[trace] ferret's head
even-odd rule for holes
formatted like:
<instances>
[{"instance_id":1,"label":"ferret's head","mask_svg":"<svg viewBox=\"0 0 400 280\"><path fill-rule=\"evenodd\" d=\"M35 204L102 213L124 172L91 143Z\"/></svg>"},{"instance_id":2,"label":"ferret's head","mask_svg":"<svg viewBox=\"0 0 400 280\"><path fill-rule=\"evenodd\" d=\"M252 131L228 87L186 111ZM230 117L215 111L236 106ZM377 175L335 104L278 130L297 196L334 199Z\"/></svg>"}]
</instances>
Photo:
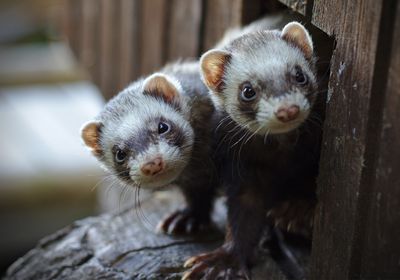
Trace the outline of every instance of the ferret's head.
<instances>
[{"instance_id":1,"label":"ferret's head","mask_svg":"<svg viewBox=\"0 0 400 280\"><path fill-rule=\"evenodd\" d=\"M144 80L134 83L109 102L97 120L86 123L82 128L81 135L84 142L92 151L95 156L102 162L104 167L126 183L147 188L155 188L167 185L175 180L186 166L190 158L194 139L194 133L188 121L189 114L181 93L182 89L179 82L168 76L156 73Z\"/></svg>"},{"instance_id":2,"label":"ferret's head","mask_svg":"<svg viewBox=\"0 0 400 280\"><path fill-rule=\"evenodd\" d=\"M296 22L291 22L284 27L282 31L264 31L251 33L243 35L221 50L216 49L206 52L201 58L201 70L204 82L211 91L213 100L219 108L227 112L235 122L253 132L262 135L266 133L279 134L288 132L300 126L308 116L316 98L317 87L314 66L313 44L310 35L302 25Z\"/></svg>"}]
</instances>

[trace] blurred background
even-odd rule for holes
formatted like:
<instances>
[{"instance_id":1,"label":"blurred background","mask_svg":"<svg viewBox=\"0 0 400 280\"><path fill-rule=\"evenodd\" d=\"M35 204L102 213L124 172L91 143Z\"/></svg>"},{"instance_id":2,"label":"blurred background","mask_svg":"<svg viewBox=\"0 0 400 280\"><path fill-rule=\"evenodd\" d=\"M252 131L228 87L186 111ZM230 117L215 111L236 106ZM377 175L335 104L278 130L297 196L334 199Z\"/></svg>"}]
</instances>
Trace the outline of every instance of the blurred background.
<instances>
[{"instance_id":1,"label":"blurred background","mask_svg":"<svg viewBox=\"0 0 400 280\"><path fill-rule=\"evenodd\" d=\"M121 191L115 182L108 180L96 161L81 143L79 131L82 124L96 116L106 101L140 75L149 74L167 62L183 57L197 57L216 42L227 28L249 22L267 12L278 10L281 6L272 1L252 0L244 6L242 0L29 0L0 0L0 189L0 275L17 258L33 247L40 238L80 218L117 209L122 199L129 199L129 190Z\"/></svg>"}]
</instances>

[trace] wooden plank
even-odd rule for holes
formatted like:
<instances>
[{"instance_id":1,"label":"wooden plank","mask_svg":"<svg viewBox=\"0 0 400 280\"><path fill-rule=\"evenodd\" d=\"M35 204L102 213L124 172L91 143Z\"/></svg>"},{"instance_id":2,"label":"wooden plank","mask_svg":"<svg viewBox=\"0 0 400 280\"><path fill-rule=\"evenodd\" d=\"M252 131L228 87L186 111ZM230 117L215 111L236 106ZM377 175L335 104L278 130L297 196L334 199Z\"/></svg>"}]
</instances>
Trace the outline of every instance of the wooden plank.
<instances>
[{"instance_id":1,"label":"wooden plank","mask_svg":"<svg viewBox=\"0 0 400 280\"><path fill-rule=\"evenodd\" d=\"M306 15L307 7L308 4L311 4L312 1L306 0L278 0L282 3L289 7L293 10L303 15Z\"/></svg>"},{"instance_id":2,"label":"wooden plank","mask_svg":"<svg viewBox=\"0 0 400 280\"><path fill-rule=\"evenodd\" d=\"M80 34L81 29L79 28L81 19L81 4L80 0L62 0L62 18L63 16L62 25L62 29L64 34L67 39L70 46L74 53L77 55L79 54L80 46L81 32Z\"/></svg>"},{"instance_id":3,"label":"wooden plank","mask_svg":"<svg viewBox=\"0 0 400 280\"><path fill-rule=\"evenodd\" d=\"M150 1L142 1L141 39L140 45L141 59L141 74L145 75L150 73L161 67L165 61L166 32L168 23L168 2L165 0L154 0Z\"/></svg>"},{"instance_id":4,"label":"wooden plank","mask_svg":"<svg viewBox=\"0 0 400 280\"><path fill-rule=\"evenodd\" d=\"M81 9L82 19L80 39L79 59L83 66L88 69L91 74L93 80L97 83L99 83L99 77L98 66L97 53L98 45L96 40L99 32L98 28L99 14L99 9L98 0L85 0L81 2Z\"/></svg>"},{"instance_id":5,"label":"wooden plank","mask_svg":"<svg viewBox=\"0 0 400 280\"><path fill-rule=\"evenodd\" d=\"M221 38L224 33L229 27L233 27L240 26L242 22L242 10L243 0L206 0L205 3L204 32L202 46L202 50L203 52L213 47L217 41Z\"/></svg>"},{"instance_id":6,"label":"wooden plank","mask_svg":"<svg viewBox=\"0 0 400 280\"><path fill-rule=\"evenodd\" d=\"M60 8L59 6L60 15L61 19L59 24L63 39L69 40L68 39L70 36L71 38L72 28L70 13L70 9L71 9L69 0L64 0L60 1Z\"/></svg>"},{"instance_id":7,"label":"wooden plank","mask_svg":"<svg viewBox=\"0 0 400 280\"><path fill-rule=\"evenodd\" d=\"M245 25L250 23L255 20L258 19L263 16L273 13L277 13L283 10L285 7L277 1L273 0L247 0L242 3L241 17L241 25Z\"/></svg>"},{"instance_id":8,"label":"wooden plank","mask_svg":"<svg viewBox=\"0 0 400 280\"><path fill-rule=\"evenodd\" d=\"M120 11L120 23L119 21L120 29L119 54L120 65L118 87L120 89L125 87L139 75L140 68L139 65L139 35L140 13L140 2L137 0L121 0Z\"/></svg>"},{"instance_id":9,"label":"wooden plank","mask_svg":"<svg viewBox=\"0 0 400 280\"><path fill-rule=\"evenodd\" d=\"M117 6L116 3L120 1L101 0L100 5L100 20L99 24L100 30L100 48L99 52L100 56L100 87L103 94L107 99L111 97L117 93L116 86L116 81L118 81L118 69L116 66L116 46L118 39L117 35L118 33L116 28L120 26L115 26Z\"/></svg>"},{"instance_id":10,"label":"wooden plank","mask_svg":"<svg viewBox=\"0 0 400 280\"><path fill-rule=\"evenodd\" d=\"M360 206L368 193L361 176L367 171L368 148L375 148L368 145L368 140L371 135L370 121L376 118L376 113L373 109L373 79L377 63L377 50L383 6L386 2L370 0L364 1L345 1L315 0L314 5L312 22L327 33L336 35L337 44L332 60L331 74L327 99L327 109L320 166L319 187L318 193L320 202L316 213L312 257L312 279L360 279L360 252L363 252L360 235L365 234L358 221L367 217Z\"/></svg>"},{"instance_id":11,"label":"wooden plank","mask_svg":"<svg viewBox=\"0 0 400 280\"><path fill-rule=\"evenodd\" d=\"M267 13L276 12L282 9L282 5L281 5L275 1L267 0L204 0L204 4L203 29L201 47L201 52L205 52L211 48L220 40L227 29L234 27L242 26L247 24Z\"/></svg>"},{"instance_id":12,"label":"wooden plank","mask_svg":"<svg viewBox=\"0 0 400 280\"><path fill-rule=\"evenodd\" d=\"M329 35L339 34L343 34L345 26L341 20L343 20L343 12L350 8L347 5L349 1L334 1L318 0L314 0L313 10L312 15L312 22L318 27ZM355 3L349 3L351 6L359 2L356 0ZM352 22L354 23L355 19L353 17ZM353 12L349 11L347 12L351 14Z\"/></svg>"},{"instance_id":13,"label":"wooden plank","mask_svg":"<svg viewBox=\"0 0 400 280\"><path fill-rule=\"evenodd\" d=\"M189 1L185 0L172 0L171 5L170 23L168 33L168 38L167 61L172 61L180 58L197 57L199 54L201 24L202 8L202 0L196 0Z\"/></svg>"},{"instance_id":14,"label":"wooden plank","mask_svg":"<svg viewBox=\"0 0 400 280\"><path fill-rule=\"evenodd\" d=\"M367 145L366 168L362 178L363 191L360 195L358 226L358 232L355 247L356 251L353 257L354 270L353 275L366 279L400 279L400 265L399 261L400 243L400 162L400 150L398 146L400 139L399 111L400 105L400 6L396 0L383 2L385 10L381 17L386 20L380 30L380 41L378 47L378 60L375 72L373 90L374 98L371 102L371 109L374 113L369 129L369 141Z\"/></svg>"}]
</instances>

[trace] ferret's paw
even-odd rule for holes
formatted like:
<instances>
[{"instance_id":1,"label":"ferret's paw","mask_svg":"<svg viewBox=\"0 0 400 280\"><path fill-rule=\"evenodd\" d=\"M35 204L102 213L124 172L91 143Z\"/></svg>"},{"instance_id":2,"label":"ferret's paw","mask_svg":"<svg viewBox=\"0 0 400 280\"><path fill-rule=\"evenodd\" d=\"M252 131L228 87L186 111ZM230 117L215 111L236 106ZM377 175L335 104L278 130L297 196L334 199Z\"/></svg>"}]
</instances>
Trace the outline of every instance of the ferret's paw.
<instances>
[{"instance_id":1,"label":"ferret's paw","mask_svg":"<svg viewBox=\"0 0 400 280\"><path fill-rule=\"evenodd\" d=\"M292 200L290 201L286 201L276 207L272 209L267 212L267 216L274 226L284 231L300 234L307 236L311 236L313 225L313 220L315 208L315 204L313 201L303 200Z\"/></svg>"},{"instance_id":2,"label":"ferret's paw","mask_svg":"<svg viewBox=\"0 0 400 280\"><path fill-rule=\"evenodd\" d=\"M165 218L158 224L157 228L157 232L165 233L168 234L173 235L192 234L209 228L210 224L210 220L207 218L202 218L198 217L192 213L189 209L184 209L182 210L178 210L172 213Z\"/></svg>"},{"instance_id":3,"label":"ferret's paw","mask_svg":"<svg viewBox=\"0 0 400 280\"><path fill-rule=\"evenodd\" d=\"M185 268L191 268L183 274L182 280L231 280L242 279L249 280L250 278L248 271L240 268L237 260L233 253L227 251L224 247L220 247L214 251L209 253L202 254L191 258L186 261L184 265Z\"/></svg>"}]
</instances>

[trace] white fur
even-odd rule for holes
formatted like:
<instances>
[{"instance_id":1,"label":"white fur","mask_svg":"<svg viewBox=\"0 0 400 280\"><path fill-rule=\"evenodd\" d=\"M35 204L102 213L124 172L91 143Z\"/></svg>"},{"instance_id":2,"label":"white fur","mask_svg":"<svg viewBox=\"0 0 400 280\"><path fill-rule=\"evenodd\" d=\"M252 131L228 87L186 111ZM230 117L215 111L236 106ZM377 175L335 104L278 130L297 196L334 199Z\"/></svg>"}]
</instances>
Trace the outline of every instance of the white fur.
<instances>
[{"instance_id":1,"label":"white fur","mask_svg":"<svg viewBox=\"0 0 400 280\"><path fill-rule=\"evenodd\" d=\"M254 132L261 134L268 132L274 134L287 132L297 127L305 120L309 113L310 105L303 93L297 90L293 90L282 96L278 97L266 97L274 95L268 92L264 92L260 89L256 89L256 93L260 95L256 120L252 122L240 110L238 104L239 86L245 81L249 81L255 87L257 80L267 79L277 80L282 79L286 79L286 73L297 65L301 67L309 79L311 83L315 83L315 76L303 54L298 48L294 48L282 39L275 38L269 40L264 44L259 41L253 47L240 52L233 51L231 58L225 69L224 78L225 88L222 93L212 93L213 102L220 108L224 108L226 111L236 122ZM300 109L300 115L296 120L286 123L279 122L276 118L274 113L281 105L297 105ZM251 41L251 36L246 39Z\"/></svg>"},{"instance_id":2,"label":"white fur","mask_svg":"<svg viewBox=\"0 0 400 280\"><path fill-rule=\"evenodd\" d=\"M303 123L308 116L310 111L310 105L307 99L299 92L294 92L282 96L276 97L272 97L268 99L261 99L258 105L258 111L256 116L257 124L256 126L251 128L251 130L255 131L259 134L263 135L266 133L276 134L289 132L297 127L302 123ZM294 120L286 123L283 123L276 118L275 114L282 105L288 107L292 105L296 105L300 108L300 113L298 117Z\"/></svg>"},{"instance_id":3,"label":"white fur","mask_svg":"<svg viewBox=\"0 0 400 280\"><path fill-rule=\"evenodd\" d=\"M158 72L151 75L144 80L143 86L144 88L146 87L148 82L153 79L157 77L162 77L164 78L177 89L178 93L180 93L181 94L183 90L182 89L181 83L178 80L171 76L161 73Z\"/></svg>"},{"instance_id":4,"label":"white fur","mask_svg":"<svg viewBox=\"0 0 400 280\"><path fill-rule=\"evenodd\" d=\"M158 145L152 145L144 152L140 154L129 162L131 179L140 185L145 188L150 188L161 187L169 184L175 181L187 164L184 163L189 161L190 155L189 153L184 153L177 147L172 146L162 140ZM161 157L163 160L166 168L160 173L153 176L146 176L141 171L141 166L145 163L157 157Z\"/></svg>"},{"instance_id":5,"label":"white fur","mask_svg":"<svg viewBox=\"0 0 400 280\"><path fill-rule=\"evenodd\" d=\"M114 160L112 150L112 146L122 139L129 139L133 134L138 133L147 125L147 120L156 119L162 116L171 122L182 130L186 132L185 137L186 141L185 144L186 148L179 149L168 144L160 139L158 145L150 145L148 149L134 159L130 158L131 177L134 182L139 184L143 187L160 187L175 180L185 166L185 162L188 162L191 154L191 149L194 137L194 133L188 121L189 115L189 111L177 112L171 106L150 96L142 95L138 95L135 99L135 105L127 114L123 114L120 120L109 120L102 131L102 141L104 149L104 156L103 161L108 170L114 171ZM162 156L163 160L167 163L167 169L162 174L154 176L154 179L146 179L140 173L140 166L157 154ZM157 123L154 123L155 130Z\"/></svg>"},{"instance_id":6,"label":"white fur","mask_svg":"<svg viewBox=\"0 0 400 280\"><path fill-rule=\"evenodd\" d=\"M310 35L303 25L298 22L294 21L285 25L285 26L282 30L282 36L284 36L290 29L295 28L301 30L308 44L312 51L313 51L313 44L312 39Z\"/></svg>"}]
</instances>

